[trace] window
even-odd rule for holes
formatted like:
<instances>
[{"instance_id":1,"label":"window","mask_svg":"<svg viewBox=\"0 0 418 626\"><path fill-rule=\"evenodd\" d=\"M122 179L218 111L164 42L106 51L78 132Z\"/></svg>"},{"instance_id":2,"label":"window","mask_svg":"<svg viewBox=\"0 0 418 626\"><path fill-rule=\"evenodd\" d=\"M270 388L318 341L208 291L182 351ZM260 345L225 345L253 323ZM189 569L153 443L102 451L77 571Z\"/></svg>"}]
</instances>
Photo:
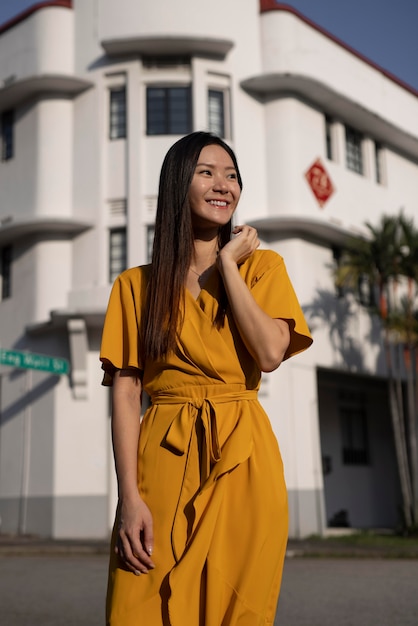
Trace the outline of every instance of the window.
<instances>
[{"instance_id":1,"label":"window","mask_svg":"<svg viewBox=\"0 0 418 626\"><path fill-rule=\"evenodd\" d=\"M376 182L379 184L383 184L384 180L383 179L384 175L383 174L383 150L382 146L379 142L375 142L375 172Z\"/></svg>"},{"instance_id":2,"label":"window","mask_svg":"<svg viewBox=\"0 0 418 626\"><path fill-rule=\"evenodd\" d=\"M347 168L359 174L363 174L363 163L362 146L363 136L356 130L346 125L345 131L346 147L346 162Z\"/></svg>"},{"instance_id":3,"label":"window","mask_svg":"<svg viewBox=\"0 0 418 626\"><path fill-rule=\"evenodd\" d=\"M110 230L109 247L109 280L112 284L117 277L117 276L127 268L127 234L126 227L119 228Z\"/></svg>"},{"instance_id":4,"label":"window","mask_svg":"<svg viewBox=\"0 0 418 626\"><path fill-rule=\"evenodd\" d=\"M225 126L225 91L210 89L208 93L208 125L209 131L220 137L226 137Z\"/></svg>"},{"instance_id":5,"label":"window","mask_svg":"<svg viewBox=\"0 0 418 626\"><path fill-rule=\"evenodd\" d=\"M191 92L190 87L147 87L147 135L164 135L177 134L182 135L191 132Z\"/></svg>"},{"instance_id":6,"label":"window","mask_svg":"<svg viewBox=\"0 0 418 626\"><path fill-rule=\"evenodd\" d=\"M329 116L325 116L325 128L326 150L326 157L330 160L334 160L333 153L332 131L333 125L333 120Z\"/></svg>"},{"instance_id":7,"label":"window","mask_svg":"<svg viewBox=\"0 0 418 626\"><path fill-rule=\"evenodd\" d=\"M365 401L365 397L363 393L350 391L341 391L339 395L339 410L341 423L342 445L342 460L345 465L368 465L370 461L367 425L367 417Z\"/></svg>"},{"instance_id":8,"label":"window","mask_svg":"<svg viewBox=\"0 0 418 626\"><path fill-rule=\"evenodd\" d=\"M14 111L12 110L2 112L1 117L1 135L2 147L1 160L6 161L12 159L14 155Z\"/></svg>"},{"instance_id":9,"label":"window","mask_svg":"<svg viewBox=\"0 0 418 626\"><path fill-rule=\"evenodd\" d=\"M152 259L153 246L155 230L155 226L150 224L147 228L147 262L150 263Z\"/></svg>"},{"instance_id":10,"label":"window","mask_svg":"<svg viewBox=\"0 0 418 626\"><path fill-rule=\"evenodd\" d=\"M166 56L162 55L152 56L148 56L144 55L142 58L142 64L143 68L147 70L162 69L174 69L177 71L183 68L190 69L191 65L191 60L189 56L185 55L172 55Z\"/></svg>"},{"instance_id":11,"label":"window","mask_svg":"<svg viewBox=\"0 0 418 626\"><path fill-rule=\"evenodd\" d=\"M109 128L109 135L112 140L126 137L126 122L127 114L126 105L126 89L124 85L123 87L113 88L110 89L110 105Z\"/></svg>"},{"instance_id":12,"label":"window","mask_svg":"<svg viewBox=\"0 0 418 626\"><path fill-rule=\"evenodd\" d=\"M11 297L11 276L12 254L12 246L6 246L0 249L0 270L1 292L1 301Z\"/></svg>"}]
</instances>

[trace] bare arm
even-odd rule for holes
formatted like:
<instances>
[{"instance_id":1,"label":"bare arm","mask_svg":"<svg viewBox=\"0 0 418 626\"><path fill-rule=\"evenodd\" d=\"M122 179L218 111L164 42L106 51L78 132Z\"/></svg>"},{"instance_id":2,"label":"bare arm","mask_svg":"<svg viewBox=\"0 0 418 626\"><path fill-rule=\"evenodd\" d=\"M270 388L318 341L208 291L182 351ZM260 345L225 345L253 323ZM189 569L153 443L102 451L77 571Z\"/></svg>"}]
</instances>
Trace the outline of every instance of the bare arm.
<instances>
[{"instance_id":1,"label":"bare arm","mask_svg":"<svg viewBox=\"0 0 418 626\"><path fill-rule=\"evenodd\" d=\"M257 233L254 228L247 226L239 226L234 229L235 237L219 252L217 264L222 277L234 318L244 343L262 371L267 372L275 370L282 361L290 341L290 334L289 327L286 321L272 318L262 310L254 299L250 291L239 273L238 265L250 256L260 244Z\"/></svg>"},{"instance_id":2,"label":"bare arm","mask_svg":"<svg viewBox=\"0 0 418 626\"><path fill-rule=\"evenodd\" d=\"M117 370L113 380L112 436L118 487L120 514L119 536L116 546L116 550L124 561L129 569L135 573L146 573L155 566L150 557L153 547L152 516L148 508L139 494L137 484L137 460L140 423L140 414L142 387L138 372L134 370Z\"/></svg>"}]
</instances>

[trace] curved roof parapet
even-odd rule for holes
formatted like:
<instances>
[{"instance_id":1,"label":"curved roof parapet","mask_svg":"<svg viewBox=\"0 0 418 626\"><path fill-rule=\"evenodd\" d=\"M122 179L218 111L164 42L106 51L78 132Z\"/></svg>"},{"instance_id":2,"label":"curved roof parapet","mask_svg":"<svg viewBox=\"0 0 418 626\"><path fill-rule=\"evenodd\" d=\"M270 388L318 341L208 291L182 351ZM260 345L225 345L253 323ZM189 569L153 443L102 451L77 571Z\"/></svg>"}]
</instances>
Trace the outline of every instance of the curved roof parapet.
<instances>
[{"instance_id":1,"label":"curved roof parapet","mask_svg":"<svg viewBox=\"0 0 418 626\"><path fill-rule=\"evenodd\" d=\"M12 28L27 18L34 13L42 9L54 7L71 9L73 8L73 4L72 0L49 0L51 1L38 2L29 7L25 10L21 12L6 22L0 25L0 35L4 32Z\"/></svg>"},{"instance_id":2,"label":"curved roof parapet","mask_svg":"<svg viewBox=\"0 0 418 626\"><path fill-rule=\"evenodd\" d=\"M71 218L47 217L45 216L16 219L12 216L6 216L0 219L0 244L11 242L25 236L41 233L63 233L71 236L75 236L91 228L93 224L88 222Z\"/></svg>"},{"instance_id":3,"label":"curved roof parapet","mask_svg":"<svg viewBox=\"0 0 418 626\"><path fill-rule=\"evenodd\" d=\"M418 91L410 85L367 57L351 46L346 43L342 40L304 15L296 9L288 4L279 2L275 0L260 0L260 14L266 13L272 11L280 11L290 13L294 15L306 24L355 56L400 86L414 95L418 97Z\"/></svg>"},{"instance_id":4,"label":"curved roof parapet","mask_svg":"<svg viewBox=\"0 0 418 626\"><path fill-rule=\"evenodd\" d=\"M262 74L243 80L240 86L247 92L258 96L271 95L297 95L305 100L318 106L327 114L341 117L361 131L372 135L377 138L418 159L418 135L409 133L380 116L373 111L367 109L357 101L351 100L328 85L308 76L285 72Z\"/></svg>"},{"instance_id":5,"label":"curved roof parapet","mask_svg":"<svg viewBox=\"0 0 418 626\"><path fill-rule=\"evenodd\" d=\"M362 237L364 233L354 226L348 226L330 221L323 220L305 216L276 215L252 220L248 220L248 224L256 228L261 233L270 234L274 233L275 237L282 234L285 238L294 237L298 237L318 243L328 245L343 245L349 237L357 236Z\"/></svg>"},{"instance_id":6,"label":"curved roof parapet","mask_svg":"<svg viewBox=\"0 0 418 626\"><path fill-rule=\"evenodd\" d=\"M0 110L4 110L33 97L43 93L52 93L70 96L76 96L91 87L94 84L84 79L68 75L61 75L46 74L35 76L14 80L12 76L0 90Z\"/></svg>"},{"instance_id":7,"label":"curved roof parapet","mask_svg":"<svg viewBox=\"0 0 418 626\"><path fill-rule=\"evenodd\" d=\"M104 40L100 43L108 56L117 56L137 54L144 55L206 55L224 58L232 48L234 44L232 40L212 38L183 36L162 35L150 36L128 37Z\"/></svg>"}]
</instances>

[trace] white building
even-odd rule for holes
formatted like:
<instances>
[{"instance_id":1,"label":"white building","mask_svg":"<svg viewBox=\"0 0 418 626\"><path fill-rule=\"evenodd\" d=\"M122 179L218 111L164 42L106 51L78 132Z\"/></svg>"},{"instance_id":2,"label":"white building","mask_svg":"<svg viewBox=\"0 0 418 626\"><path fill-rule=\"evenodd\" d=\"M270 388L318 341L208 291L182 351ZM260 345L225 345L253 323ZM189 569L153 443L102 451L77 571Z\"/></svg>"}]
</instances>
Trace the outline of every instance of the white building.
<instances>
[{"instance_id":1,"label":"white building","mask_svg":"<svg viewBox=\"0 0 418 626\"><path fill-rule=\"evenodd\" d=\"M346 234L360 233L364 221L377 222L382 213L418 214L418 94L292 9L269 0L214 0L207 6L194 0L140 2L136 0L58 0L39 3L0 27L0 104L2 155L0 165L0 348L14 353L29 352L69 360L70 376L0 364L0 533L30 533L56 537L106 537L110 530L116 496L109 432L109 393L101 384L98 354L103 319L112 280L123 268L148 261L160 166L165 152L176 139L191 130L208 129L222 135L236 149L245 185L237 221L256 224L265 244L281 253L313 330L315 345L264 379L261 395L282 448L289 493L292 537L322 532L343 510L355 527L394 526L398 520L399 489L384 385L381 346L365 315L349 312L347 303L336 298L330 267Z\"/></svg>"}]
</instances>

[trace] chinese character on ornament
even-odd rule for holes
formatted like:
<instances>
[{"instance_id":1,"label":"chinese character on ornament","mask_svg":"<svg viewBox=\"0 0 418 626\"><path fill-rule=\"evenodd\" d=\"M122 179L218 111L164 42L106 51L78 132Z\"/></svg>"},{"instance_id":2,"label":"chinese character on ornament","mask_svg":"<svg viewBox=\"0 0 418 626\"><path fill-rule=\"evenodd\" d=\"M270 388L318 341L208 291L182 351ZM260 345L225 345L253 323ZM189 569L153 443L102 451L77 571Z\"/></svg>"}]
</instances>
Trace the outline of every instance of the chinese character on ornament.
<instances>
[{"instance_id":1,"label":"chinese character on ornament","mask_svg":"<svg viewBox=\"0 0 418 626\"><path fill-rule=\"evenodd\" d=\"M305 177L317 201L321 208L329 199L335 190L335 189L329 176L319 157L306 172Z\"/></svg>"}]
</instances>

